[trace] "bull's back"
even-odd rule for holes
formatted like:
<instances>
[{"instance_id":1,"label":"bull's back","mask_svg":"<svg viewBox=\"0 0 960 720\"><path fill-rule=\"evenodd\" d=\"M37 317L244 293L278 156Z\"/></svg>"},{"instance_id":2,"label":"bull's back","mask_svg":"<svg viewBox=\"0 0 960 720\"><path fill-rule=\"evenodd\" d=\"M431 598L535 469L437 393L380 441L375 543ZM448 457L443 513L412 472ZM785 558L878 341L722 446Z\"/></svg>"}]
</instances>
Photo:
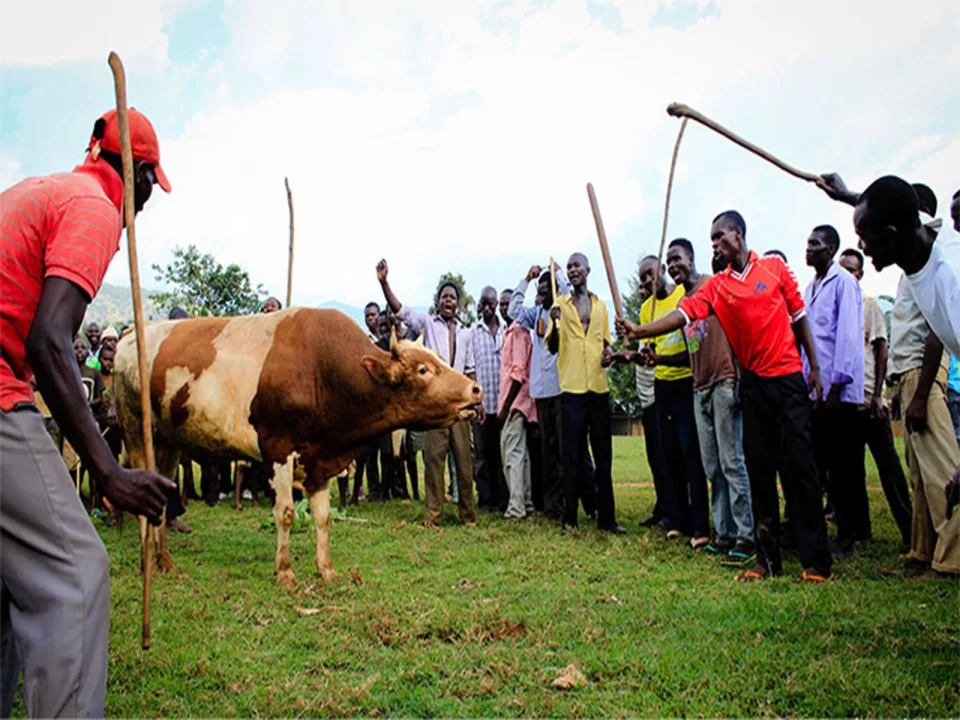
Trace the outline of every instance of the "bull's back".
<instances>
[{"instance_id":1,"label":"bull's back","mask_svg":"<svg viewBox=\"0 0 960 720\"><path fill-rule=\"evenodd\" d=\"M265 360L273 344L277 326L286 318L296 314L298 308L276 313L229 318L200 318L152 323L145 328L151 403L156 433L183 449L225 456L241 456L259 459L257 434L249 419L251 403L255 395ZM116 369L127 407L138 407L140 387L135 341L130 336L118 346Z\"/></svg>"}]
</instances>

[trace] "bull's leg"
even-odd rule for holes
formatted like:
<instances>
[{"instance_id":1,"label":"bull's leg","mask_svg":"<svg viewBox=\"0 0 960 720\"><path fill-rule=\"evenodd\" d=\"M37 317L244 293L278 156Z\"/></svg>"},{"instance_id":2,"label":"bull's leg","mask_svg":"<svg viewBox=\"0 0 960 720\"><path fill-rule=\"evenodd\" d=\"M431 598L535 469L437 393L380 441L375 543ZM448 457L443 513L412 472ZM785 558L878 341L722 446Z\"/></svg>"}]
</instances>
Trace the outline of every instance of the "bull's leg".
<instances>
[{"instance_id":1,"label":"bull's leg","mask_svg":"<svg viewBox=\"0 0 960 720\"><path fill-rule=\"evenodd\" d=\"M159 438L155 437L155 456L158 473L175 482L179 465L180 457L179 450L165 443ZM170 553L167 538L167 519L168 507L164 507L160 525L155 531L156 548L159 568L162 572L178 572L177 567ZM176 496L172 499L176 502ZM179 493L175 489L174 493Z\"/></svg>"},{"instance_id":2,"label":"bull's leg","mask_svg":"<svg viewBox=\"0 0 960 720\"><path fill-rule=\"evenodd\" d=\"M329 529L331 517L330 500L330 489L331 479L326 479L320 487L312 491L309 496L309 504L314 524L316 539L316 560L318 573L325 582L330 582L336 579L338 573L333 569L329 546Z\"/></svg>"},{"instance_id":3,"label":"bull's leg","mask_svg":"<svg viewBox=\"0 0 960 720\"><path fill-rule=\"evenodd\" d=\"M293 468L293 459L289 458L286 464L273 463L273 476L270 482L275 494L273 513L278 531L275 561L275 573L277 577L277 583L291 587L295 586L295 576L291 566L289 542L290 532L295 516L292 494Z\"/></svg>"}]
</instances>

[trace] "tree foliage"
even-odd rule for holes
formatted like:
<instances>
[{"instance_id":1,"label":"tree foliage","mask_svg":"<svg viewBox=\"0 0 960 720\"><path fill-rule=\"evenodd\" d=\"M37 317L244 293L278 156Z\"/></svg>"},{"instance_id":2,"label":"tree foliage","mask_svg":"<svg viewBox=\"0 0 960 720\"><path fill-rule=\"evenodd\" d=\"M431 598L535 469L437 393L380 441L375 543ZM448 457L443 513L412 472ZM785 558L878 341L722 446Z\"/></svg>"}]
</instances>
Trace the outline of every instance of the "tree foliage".
<instances>
[{"instance_id":1,"label":"tree foliage","mask_svg":"<svg viewBox=\"0 0 960 720\"><path fill-rule=\"evenodd\" d=\"M635 365L631 363L611 368L607 371L614 411L622 412L631 417L639 417L641 413L640 402L636 392ZM638 275L632 274L628 281L629 292L623 296L624 312L627 318L635 322L639 322L641 302ZM613 348L615 352L626 349L619 339L615 338Z\"/></svg>"},{"instance_id":2,"label":"tree foliage","mask_svg":"<svg viewBox=\"0 0 960 720\"><path fill-rule=\"evenodd\" d=\"M456 274L448 272L441 275L437 285L429 312L433 314L437 313L436 300L441 286L449 282L457 286L459 293L459 304L458 313L460 318L464 325L471 326L476 320L475 308L477 304L472 296L465 291L465 282L461 274Z\"/></svg>"},{"instance_id":3,"label":"tree foliage","mask_svg":"<svg viewBox=\"0 0 960 720\"><path fill-rule=\"evenodd\" d=\"M178 246L173 250L173 261L164 268L154 264L155 280L163 282L169 287L168 291L150 293L150 299L165 315L174 306L181 305L190 316L232 316L258 313L268 293L260 283L253 289L248 272L235 264L223 266L210 254L201 255L196 246L191 245L184 249Z\"/></svg>"}]
</instances>

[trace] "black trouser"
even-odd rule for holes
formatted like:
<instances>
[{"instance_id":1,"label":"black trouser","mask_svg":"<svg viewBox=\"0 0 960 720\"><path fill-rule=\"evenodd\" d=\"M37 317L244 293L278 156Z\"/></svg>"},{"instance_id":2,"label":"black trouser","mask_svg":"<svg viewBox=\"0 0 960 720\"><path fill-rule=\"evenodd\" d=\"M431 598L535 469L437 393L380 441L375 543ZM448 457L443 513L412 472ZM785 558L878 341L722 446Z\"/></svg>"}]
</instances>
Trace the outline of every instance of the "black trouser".
<instances>
[{"instance_id":1,"label":"black trouser","mask_svg":"<svg viewBox=\"0 0 960 720\"><path fill-rule=\"evenodd\" d=\"M544 512L544 493L543 466L541 454L541 443L539 422L532 423L528 422L526 426L526 435L528 452L530 460L531 486L531 498L536 512Z\"/></svg>"},{"instance_id":2,"label":"black trouser","mask_svg":"<svg viewBox=\"0 0 960 720\"><path fill-rule=\"evenodd\" d=\"M564 499L563 479L564 475L563 460L561 449L561 396L537 399L536 403L540 430L540 449L543 483L544 514L556 520L561 520L563 515Z\"/></svg>"},{"instance_id":3,"label":"black trouser","mask_svg":"<svg viewBox=\"0 0 960 720\"><path fill-rule=\"evenodd\" d=\"M611 420L609 394L589 393L581 394L563 393L561 397L564 493L565 498L563 522L568 526L578 525L578 499L590 497L596 491L597 524L602 528L611 527L616 524L614 498L611 473L612 453ZM589 476L583 469L588 439L595 465L595 478L592 483Z\"/></svg>"},{"instance_id":4,"label":"black trouser","mask_svg":"<svg viewBox=\"0 0 960 720\"><path fill-rule=\"evenodd\" d=\"M506 509L509 495L503 475L500 448L500 424L496 415L488 414L483 423L475 422L473 426L473 432L475 448L475 477L478 499L478 510L498 510L502 512Z\"/></svg>"},{"instance_id":5,"label":"black trouser","mask_svg":"<svg viewBox=\"0 0 960 720\"><path fill-rule=\"evenodd\" d=\"M671 528L696 537L709 537L710 504L705 474L703 470L699 444L699 436L694 413L693 377L674 381L655 380L655 391L660 447L663 453L662 469L665 480L667 504L667 517Z\"/></svg>"},{"instance_id":6,"label":"black trouser","mask_svg":"<svg viewBox=\"0 0 960 720\"><path fill-rule=\"evenodd\" d=\"M660 445L658 416L655 403L642 410L641 420L643 428L646 453L653 480L656 500L651 515L656 521L668 521L668 505L666 498L669 491L663 467L662 449Z\"/></svg>"},{"instance_id":7,"label":"black trouser","mask_svg":"<svg viewBox=\"0 0 960 720\"><path fill-rule=\"evenodd\" d=\"M855 447L850 446L851 430L856 438L859 427L857 414L858 406L848 402L832 407L822 403L814 410L814 435L817 465L820 479L829 473L831 485L829 495L834 507L837 530L836 544L838 549L850 549L856 540L870 538L869 505L867 495L864 472L858 472L857 464L863 462L863 452Z\"/></svg>"},{"instance_id":8,"label":"black trouser","mask_svg":"<svg viewBox=\"0 0 960 720\"><path fill-rule=\"evenodd\" d=\"M744 369L741 384L743 408L745 458L750 479L753 508L758 545L758 561L771 575L783 572L780 548L779 503L776 482L777 469L781 461L778 450L778 436L781 421L783 429L783 444L787 463L790 468L789 480L784 487L791 510L791 518L803 567L828 575L832 565L824 520L820 485L816 467L813 431L812 406L802 374L796 373L780 377L762 378Z\"/></svg>"},{"instance_id":9,"label":"black trouser","mask_svg":"<svg viewBox=\"0 0 960 720\"><path fill-rule=\"evenodd\" d=\"M387 485L389 481L386 477L382 485L378 458L380 451L380 443L378 438L372 442L364 453L356 458L356 471L354 483L353 500L357 501L363 482L364 473L366 470L367 480L367 491L368 499L372 500L387 499L389 495Z\"/></svg>"},{"instance_id":10,"label":"black trouser","mask_svg":"<svg viewBox=\"0 0 960 720\"><path fill-rule=\"evenodd\" d=\"M882 488L894 519L901 534L902 542L909 546L911 540L912 524L912 504L902 464L894 443L889 414L885 411L882 417L876 418L867 408L862 408L857 412L859 433L856 463L858 476L862 478L865 485L865 454L864 445L868 446L876 464ZM867 530L869 533L869 508L867 508Z\"/></svg>"}]
</instances>

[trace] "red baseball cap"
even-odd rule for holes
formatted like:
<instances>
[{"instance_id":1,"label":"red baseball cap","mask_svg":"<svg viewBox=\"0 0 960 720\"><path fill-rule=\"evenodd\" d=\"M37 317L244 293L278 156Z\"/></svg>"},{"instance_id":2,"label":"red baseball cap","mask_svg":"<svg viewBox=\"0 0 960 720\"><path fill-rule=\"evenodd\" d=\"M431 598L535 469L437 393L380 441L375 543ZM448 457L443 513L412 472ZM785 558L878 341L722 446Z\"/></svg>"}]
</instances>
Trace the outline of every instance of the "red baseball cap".
<instances>
[{"instance_id":1,"label":"red baseball cap","mask_svg":"<svg viewBox=\"0 0 960 720\"><path fill-rule=\"evenodd\" d=\"M166 192L171 192L171 186L163 169L160 164L159 142L153 126L146 116L139 112L135 108L129 107L127 113L130 134L132 154L134 160L144 161L152 164L157 181L161 188ZM105 121L104 137L99 140L101 149L121 155L121 149L119 133L119 125L116 109L111 109L100 118ZM91 147L98 141L92 136L90 143Z\"/></svg>"}]
</instances>

